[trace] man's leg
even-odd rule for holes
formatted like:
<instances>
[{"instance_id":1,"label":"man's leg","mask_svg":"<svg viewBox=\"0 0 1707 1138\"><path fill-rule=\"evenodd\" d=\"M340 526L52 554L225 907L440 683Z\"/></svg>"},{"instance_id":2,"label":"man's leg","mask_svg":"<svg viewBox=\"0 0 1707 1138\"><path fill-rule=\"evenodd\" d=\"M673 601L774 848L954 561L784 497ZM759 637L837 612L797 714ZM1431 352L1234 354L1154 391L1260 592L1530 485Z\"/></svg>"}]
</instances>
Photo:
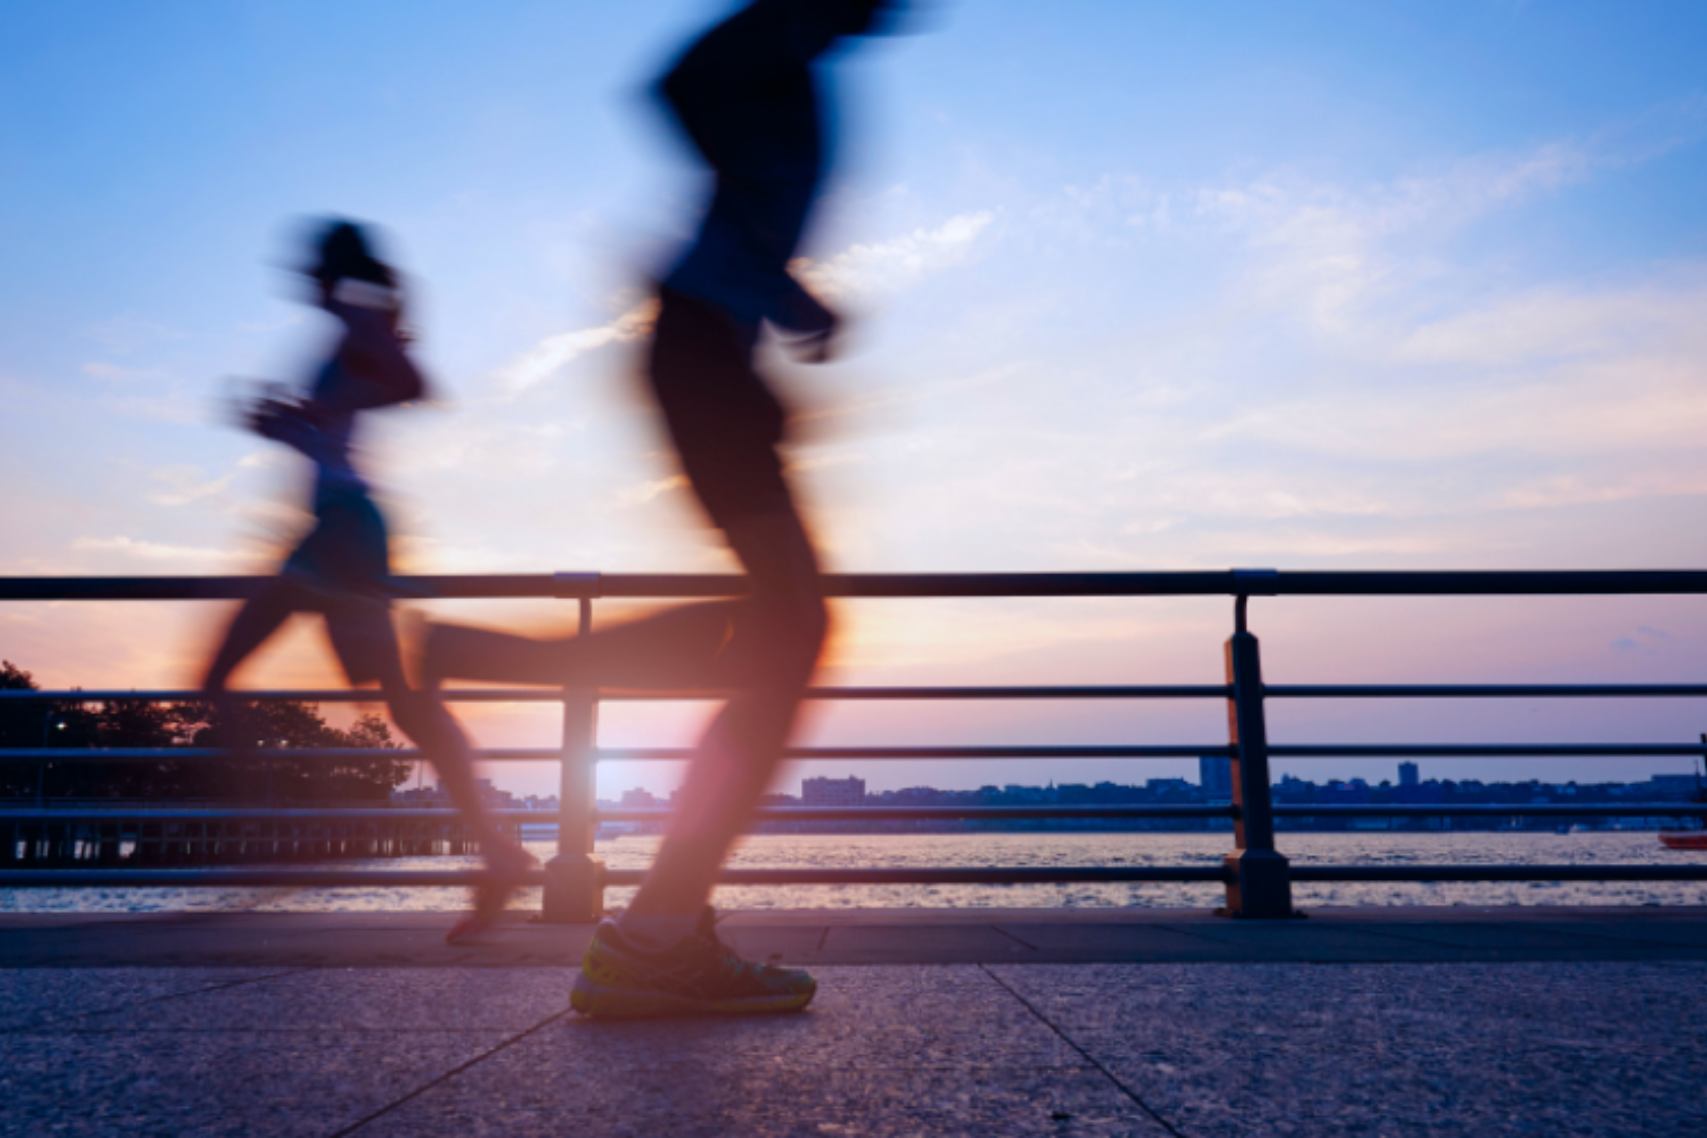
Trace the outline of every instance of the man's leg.
<instances>
[{"instance_id":1,"label":"man's leg","mask_svg":"<svg viewBox=\"0 0 1707 1138\"><path fill-rule=\"evenodd\" d=\"M689 1012L751 1013L797 1011L811 1001L816 985L807 973L747 962L721 944L705 922L718 871L775 773L825 636L827 622L817 558L784 477L777 449L786 428L786 411L752 367L757 328L742 328L717 308L665 289L654 333L648 375L689 482L712 520L723 529L746 570L751 592L734 613L733 634L722 653L735 678L734 695L710 725L697 748L667 837L634 900L616 922L607 922L594 934L571 996L572 1007L586 1014L620 1016Z\"/></svg>"},{"instance_id":2,"label":"man's leg","mask_svg":"<svg viewBox=\"0 0 1707 1138\"><path fill-rule=\"evenodd\" d=\"M670 831L633 902L617 921L599 925L571 994L571 1006L585 1015L620 1017L667 1014L796 1012L811 1003L817 983L804 971L745 961L721 943L709 925L708 901L722 865L778 767L806 684L810 679L828 626L814 552L796 513L788 510L724 526L751 573L752 597L737 620L733 649L747 667L746 682L711 724L697 748Z\"/></svg>"},{"instance_id":3,"label":"man's leg","mask_svg":"<svg viewBox=\"0 0 1707 1138\"><path fill-rule=\"evenodd\" d=\"M725 522L729 539L748 571L752 594L736 623L736 653L743 663L745 684L711 723L692 760L670 830L640 890L624 914L623 927L649 943L667 942L690 931L707 903L722 865L777 771L805 689L816 666L828 625L816 555L800 517L793 509Z\"/></svg>"}]
</instances>

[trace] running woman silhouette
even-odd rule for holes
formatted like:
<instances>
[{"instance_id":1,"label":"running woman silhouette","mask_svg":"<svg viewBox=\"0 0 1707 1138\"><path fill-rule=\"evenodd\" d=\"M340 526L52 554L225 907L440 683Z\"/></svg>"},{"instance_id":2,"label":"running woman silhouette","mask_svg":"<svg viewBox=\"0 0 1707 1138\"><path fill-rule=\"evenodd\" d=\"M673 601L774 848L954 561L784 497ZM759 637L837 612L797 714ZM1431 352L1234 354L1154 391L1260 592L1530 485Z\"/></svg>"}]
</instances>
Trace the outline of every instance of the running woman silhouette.
<instances>
[{"instance_id":1,"label":"running woman silhouette","mask_svg":"<svg viewBox=\"0 0 1707 1138\"><path fill-rule=\"evenodd\" d=\"M793 1011L806 1007L817 987L807 972L745 961L718 940L709 903L716 877L776 770L826 636L828 620L817 555L777 453L786 435L789 414L754 365L766 323L805 361L825 361L834 351L839 318L789 274L828 169L829 133L819 60L838 40L875 31L894 4L868 0L755 0L706 32L689 46L658 83L658 95L712 177L710 198L695 236L662 279L645 374L690 486L743 565L750 593L740 601L687 606L581 637L545 641L456 626L437 626L425 637L422 673L429 683L448 677L634 687L734 689L696 747L667 837L629 908L597 926L570 997L575 1010L596 1016Z\"/></svg>"},{"instance_id":2,"label":"running woman silhouette","mask_svg":"<svg viewBox=\"0 0 1707 1138\"><path fill-rule=\"evenodd\" d=\"M342 332L302 396L271 393L247 408L247 426L262 436L294 447L313 462L312 527L287 557L280 573L240 606L209 663L202 683L228 743L241 749L246 742L239 697L228 688L233 671L296 612L322 613L333 651L352 685L377 683L395 723L430 759L484 854L485 869L476 886L474 911L456 924L446 939L469 937L492 925L535 860L499 829L480 796L468 740L434 692L413 690L406 679L390 610L388 538L385 522L354 462L354 434L360 414L422 397L425 381L405 350L400 289L394 270L375 256L365 230L350 221L326 222L313 243L312 262L303 270L313 284L315 302L339 321Z\"/></svg>"}]
</instances>

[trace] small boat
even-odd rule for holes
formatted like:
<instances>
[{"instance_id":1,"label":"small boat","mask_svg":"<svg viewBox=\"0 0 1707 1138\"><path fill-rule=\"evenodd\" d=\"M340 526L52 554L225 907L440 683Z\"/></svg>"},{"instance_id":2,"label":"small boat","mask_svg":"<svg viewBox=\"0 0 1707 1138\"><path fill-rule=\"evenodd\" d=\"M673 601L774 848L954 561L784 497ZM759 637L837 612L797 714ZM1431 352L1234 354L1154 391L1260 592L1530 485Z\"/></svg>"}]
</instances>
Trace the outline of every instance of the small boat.
<instances>
[{"instance_id":1,"label":"small boat","mask_svg":"<svg viewBox=\"0 0 1707 1138\"><path fill-rule=\"evenodd\" d=\"M1697 818L1698 829L1689 831L1662 831L1659 835L1661 843L1668 848L1682 850L1707 850L1707 818ZM1707 786L1703 786L1702 773L1696 772L1696 790L1692 800L1698 805L1707 805ZM1700 737L1702 745L1707 748L1707 733L1702 733ZM1703 766L1707 766L1707 760L1702 760Z\"/></svg>"}]
</instances>

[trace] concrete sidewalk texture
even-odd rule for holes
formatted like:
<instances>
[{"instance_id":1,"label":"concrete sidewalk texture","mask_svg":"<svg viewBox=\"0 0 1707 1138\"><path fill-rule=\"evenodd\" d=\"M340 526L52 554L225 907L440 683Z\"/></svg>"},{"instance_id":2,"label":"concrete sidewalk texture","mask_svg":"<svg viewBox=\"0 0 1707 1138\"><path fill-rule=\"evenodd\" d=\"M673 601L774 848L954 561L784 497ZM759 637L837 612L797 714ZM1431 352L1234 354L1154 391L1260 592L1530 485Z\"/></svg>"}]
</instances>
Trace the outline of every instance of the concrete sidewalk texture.
<instances>
[{"instance_id":1,"label":"concrete sidewalk texture","mask_svg":"<svg viewBox=\"0 0 1707 1138\"><path fill-rule=\"evenodd\" d=\"M602 1023L568 1015L565 999L586 930L513 922L475 947L439 944L444 914L238 914L189 917L0 916L0 1135L27 1135L1680 1135L1707 1134L1707 910L1328 910L1285 924L1233 922L1181 911L735 913L723 928L746 951L813 965L821 995L807 1014L773 1018Z\"/></svg>"}]
</instances>

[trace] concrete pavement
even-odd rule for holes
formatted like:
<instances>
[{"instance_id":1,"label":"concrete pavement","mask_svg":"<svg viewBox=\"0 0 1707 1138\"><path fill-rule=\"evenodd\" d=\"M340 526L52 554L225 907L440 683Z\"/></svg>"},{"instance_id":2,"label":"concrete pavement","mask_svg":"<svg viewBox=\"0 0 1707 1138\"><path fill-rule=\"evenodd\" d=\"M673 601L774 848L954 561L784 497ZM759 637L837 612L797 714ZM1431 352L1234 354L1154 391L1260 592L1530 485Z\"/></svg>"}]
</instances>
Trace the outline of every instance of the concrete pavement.
<instances>
[{"instance_id":1,"label":"concrete pavement","mask_svg":"<svg viewBox=\"0 0 1707 1138\"><path fill-rule=\"evenodd\" d=\"M1707 910L1329 910L1283 926L1233 922L1182 911L735 914L723 927L745 950L813 964L822 993L808 1014L770 1019L597 1023L564 1014L574 955L586 931L513 923L476 947L443 947L444 914L239 914L189 918L0 917L0 1135L1135 1135L1687 1135L1707 1132Z\"/></svg>"}]
</instances>

